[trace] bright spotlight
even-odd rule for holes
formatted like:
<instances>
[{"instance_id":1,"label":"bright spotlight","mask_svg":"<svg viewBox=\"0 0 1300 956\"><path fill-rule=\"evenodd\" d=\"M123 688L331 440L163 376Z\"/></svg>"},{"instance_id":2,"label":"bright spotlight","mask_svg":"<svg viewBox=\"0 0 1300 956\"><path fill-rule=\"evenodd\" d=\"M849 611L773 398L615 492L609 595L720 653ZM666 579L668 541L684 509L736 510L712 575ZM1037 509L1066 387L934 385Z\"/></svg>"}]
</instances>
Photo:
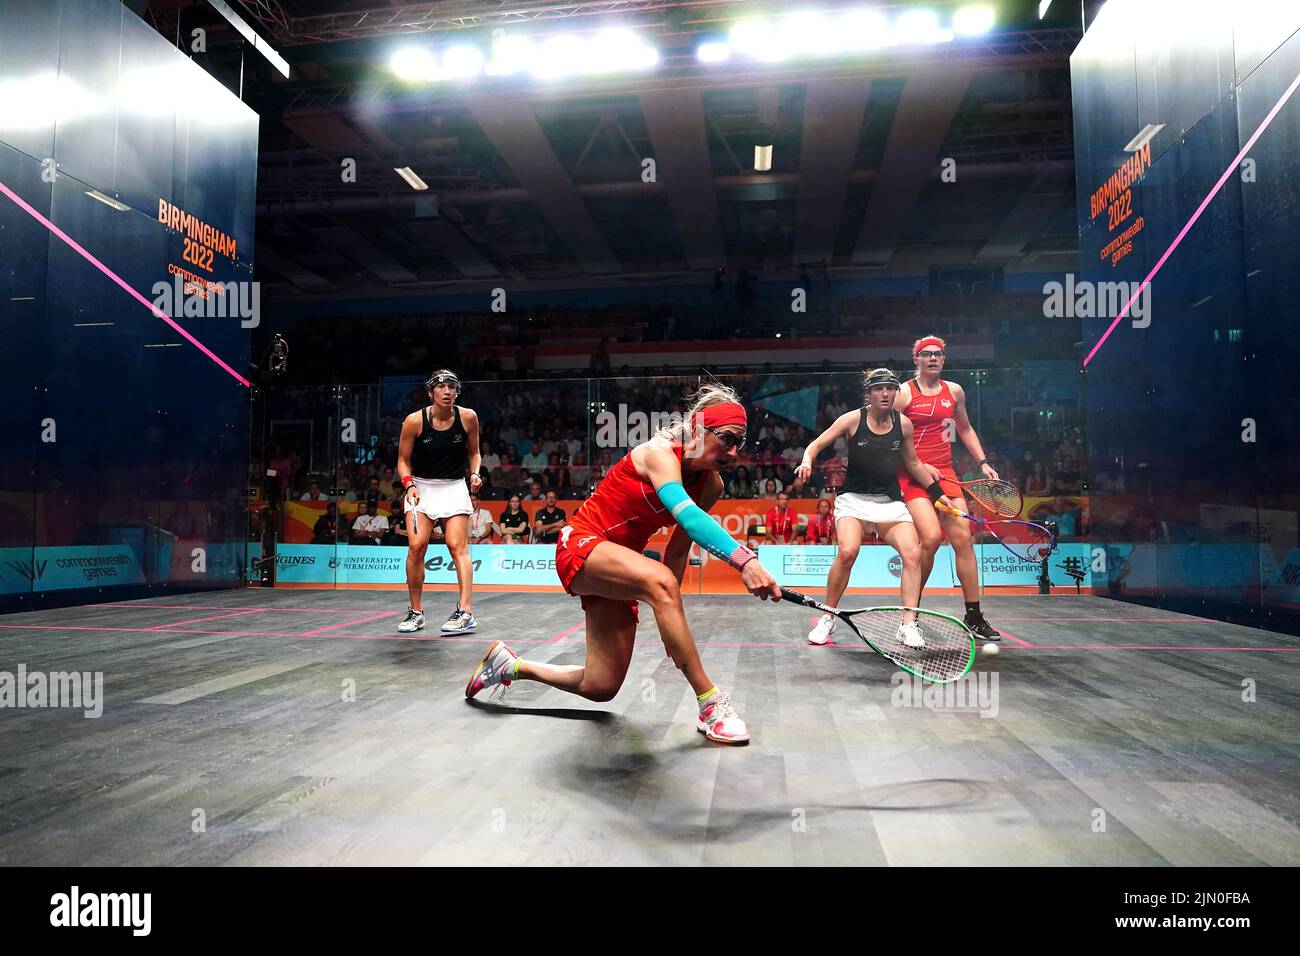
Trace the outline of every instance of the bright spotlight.
<instances>
[{"instance_id":1,"label":"bright spotlight","mask_svg":"<svg viewBox=\"0 0 1300 956\"><path fill-rule=\"evenodd\" d=\"M877 11L869 9L847 11L839 20L839 30L844 47L852 51L877 49L888 45L891 41L888 22L884 16Z\"/></svg>"},{"instance_id":2,"label":"bright spotlight","mask_svg":"<svg viewBox=\"0 0 1300 956\"><path fill-rule=\"evenodd\" d=\"M588 45L579 37L569 33L548 38L542 45L531 66L532 75L539 79L558 79L581 72L589 68L589 54Z\"/></svg>"},{"instance_id":3,"label":"bright spotlight","mask_svg":"<svg viewBox=\"0 0 1300 956\"><path fill-rule=\"evenodd\" d=\"M959 9L953 18L953 29L956 34L963 36L974 36L986 33L993 27L995 20L995 13L991 8L983 6L970 6Z\"/></svg>"},{"instance_id":4,"label":"bright spotlight","mask_svg":"<svg viewBox=\"0 0 1300 956\"><path fill-rule=\"evenodd\" d=\"M731 57L731 47L726 42L705 42L698 47L696 53L697 59L702 63L717 63L726 62Z\"/></svg>"},{"instance_id":5,"label":"bright spotlight","mask_svg":"<svg viewBox=\"0 0 1300 956\"><path fill-rule=\"evenodd\" d=\"M410 81L430 81L436 78L438 74L437 64L432 54L424 49L411 47L398 50L392 57L390 63L391 69L402 79Z\"/></svg>"},{"instance_id":6,"label":"bright spotlight","mask_svg":"<svg viewBox=\"0 0 1300 956\"><path fill-rule=\"evenodd\" d=\"M731 46L736 50L755 59L766 62L775 62L786 58L790 52L789 45L770 22L761 20L745 20L735 25L731 32Z\"/></svg>"},{"instance_id":7,"label":"bright spotlight","mask_svg":"<svg viewBox=\"0 0 1300 956\"><path fill-rule=\"evenodd\" d=\"M477 76L482 72L484 64L484 56L480 49L472 45L461 44L449 48L443 53L442 70L441 75L447 79L467 79Z\"/></svg>"},{"instance_id":8,"label":"bright spotlight","mask_svg":"<svg viewBox=\"0 0 1300 956\"><path fill-rule=\"evenodd\" d=\"M789 48L800 53L823 56L837 54L840 50L842 45L840 40L827 17L821 13L811 12L802 12L789 15L783 20L779 31Z\"/></svg>"},{"instance_id":9,"label":"bright spotlight","mask_svg":"<svg viewBox=\"0 0 1300 956\"><path fill-rule=\"evenodd\" d=\"M925 10L913 10L900 14L894 25L894 39L901 44L928 44L948 41L952 39L952 30L941 30L936 12Z\"/></svg>"}]
</instances>

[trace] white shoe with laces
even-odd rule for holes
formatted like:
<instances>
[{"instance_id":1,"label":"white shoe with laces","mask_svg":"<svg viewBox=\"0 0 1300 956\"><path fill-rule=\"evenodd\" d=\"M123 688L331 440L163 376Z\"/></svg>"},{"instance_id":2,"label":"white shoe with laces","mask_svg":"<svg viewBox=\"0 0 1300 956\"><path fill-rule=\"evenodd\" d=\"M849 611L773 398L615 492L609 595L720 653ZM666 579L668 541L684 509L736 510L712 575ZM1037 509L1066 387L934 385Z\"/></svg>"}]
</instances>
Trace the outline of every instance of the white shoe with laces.
<instances>
[{"instance_id":1,"label":"white shoe with laces","mask_svg":"<svg viewBox=\"0 0 1300 956\"><path fill-rule=\"evenodd\" d=\"M926 646L920 627L915 621L907 621L900 624L898 631L898 635L904 644L910 648L921 648Z\"/></svg>"},{"instance_id":2,"label":"white shoe with laces","mask_svg":"<svg viewBox=\"0 0 1300 956\"><path fill-rule=\"evenodd\" d=\"M809 633L807 637L808 642L815 645L825 645L836 630L836 620L831 614L823 614Z\"/></svg>"},{"instance_id":3,"label":"white shoe with laces","mask_svg":"<svg viewBox=\"0 0 1300 956\"><path fill-rule=\"evenodd\" d=\"M700 707L697 723L697 730L712 741L727 744L747 744L750 739L746 724L740 717L731 703L729 694L720 692Z\"/></svg>"}]
</instances>

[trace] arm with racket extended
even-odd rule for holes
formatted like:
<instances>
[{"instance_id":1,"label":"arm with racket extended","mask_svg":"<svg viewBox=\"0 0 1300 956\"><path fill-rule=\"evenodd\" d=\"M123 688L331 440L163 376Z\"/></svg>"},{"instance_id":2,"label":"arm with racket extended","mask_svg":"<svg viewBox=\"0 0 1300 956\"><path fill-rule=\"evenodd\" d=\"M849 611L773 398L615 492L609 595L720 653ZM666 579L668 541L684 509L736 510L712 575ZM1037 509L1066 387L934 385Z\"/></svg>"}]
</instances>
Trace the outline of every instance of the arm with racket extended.
<instances>
[{"instance_id":1,"label":"arm with racket extended","mask_svg":"<svg viewBox=\"0 0 1300 956\"><path fill-rule=\"evenodd\" d=\"M672 572L680 584L683 579L690 551L692 540L684 527L679 524L674 530L664 553L663 562ZM715 472L700 494L699 507L705 511L714 505L721 496L723 489L722 477Z\"/></svg>"}]
</instances>

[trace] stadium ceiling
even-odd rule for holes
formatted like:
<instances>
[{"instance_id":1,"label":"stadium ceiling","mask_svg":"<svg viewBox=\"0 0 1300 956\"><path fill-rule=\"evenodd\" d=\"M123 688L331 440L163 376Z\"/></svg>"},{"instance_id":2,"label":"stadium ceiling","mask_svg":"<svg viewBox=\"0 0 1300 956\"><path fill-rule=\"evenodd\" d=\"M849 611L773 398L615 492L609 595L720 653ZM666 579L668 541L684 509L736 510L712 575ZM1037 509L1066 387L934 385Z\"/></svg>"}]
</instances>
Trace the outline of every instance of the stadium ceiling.
<instances>
[{"instance_id":1,"label":"stadium ceiling","mask_svg":"<svg viewBox=\"0 0 1300 956\"><path fill-rule=\"evenodd\" d=\"M967 43L819 62L701 64L695 55L695 39L762 7L743 1L669 3L653 0L553 3L508 0L411 4L309 0L242 0L241 11L293 64L289 80L234 54L237 36L223 53L217 21L207 67L231 79L244 69L244 99L263 116L258 182L258 259L260 276L281 294L383 294L414 290L692 281L721 265L775 277L825 269L832 275L921 275L934 265L975 264L1030 271L1073 269L1077 257L1068 57L1081 36L1075 25L1023 17ZM508 25L512 34L592 29L613 19L653 38L662 58L653 71L612 77L576 77L544 84L518 78L466 84L410 84L393 75L388 62L404 42L444 46ZM199 14L180 0L150 0L149 15L161 33L184 36ZM774 147L771 171L753 168L758 144ZM417 192L394 172L409 167L430 188ZM941 178L943 160L952 160L956 183ZM353 162L355 182L341 174Z\"/></svg>"}]
</instances>

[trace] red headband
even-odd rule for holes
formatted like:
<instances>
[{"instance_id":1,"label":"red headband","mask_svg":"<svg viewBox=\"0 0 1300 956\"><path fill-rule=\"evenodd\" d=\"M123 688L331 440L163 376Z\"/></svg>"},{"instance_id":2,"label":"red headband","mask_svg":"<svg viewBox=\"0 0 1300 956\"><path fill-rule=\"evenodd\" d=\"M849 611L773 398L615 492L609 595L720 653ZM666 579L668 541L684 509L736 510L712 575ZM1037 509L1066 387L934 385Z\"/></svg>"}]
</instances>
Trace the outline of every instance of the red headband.
<instances>
[{"instance_id":1,"label":"red headband","mask_svg":"<svg viewBox=\"0 0 1300 956\"><path fill-rule=\"evenodd\" d=\"M928 337L918 341L914 347L913 358L915 359L921 350L928 345L934 345L942 349L944 348L944 342L937 337Z\"/></svg>"},{"instance_id":2,"label":"red headband","mask_svg":"<svg viewBox=\"0 0 1300 956\"><path fill-rule=\"evenodd\" d=\"M694 423L709 428L718 428L729 425L738 425L742 427L747 427L747 416L744 408L741 404L734 402L725 402L704 408L694 416Z\"/></svg>"}]
</instances>

